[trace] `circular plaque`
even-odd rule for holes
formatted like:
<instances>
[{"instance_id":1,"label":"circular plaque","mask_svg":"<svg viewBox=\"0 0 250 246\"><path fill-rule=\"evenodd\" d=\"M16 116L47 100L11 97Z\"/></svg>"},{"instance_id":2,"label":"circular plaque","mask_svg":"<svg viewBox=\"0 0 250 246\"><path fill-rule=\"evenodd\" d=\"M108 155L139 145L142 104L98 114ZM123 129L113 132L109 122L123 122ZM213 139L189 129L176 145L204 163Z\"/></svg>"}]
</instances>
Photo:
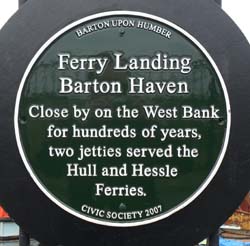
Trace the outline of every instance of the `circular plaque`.
<instances>
[{"instance_id":1,"label":"circular plaque","mask_svg":"<svg viewBox=\"0 0 250 246\"><path fill-rule=\"evenodd\" d=\"M125 227L143 225L162 220L182 209L196 199L210 183L221 165L228 143L231 119L229 100L225 84L217 66L207 51L194 37L178 26L164 19L140 12L126 11L113 11L93 15L75 22L62 29L45 43L31 61L23 77L17 96L15 114L15 130L20 154L31 176L38 186L52 201L71 214L87 221L103 225Z\"/></svg>"},{"instance_id":2,"label":"circular plaque","mask_svg":"<svg viewBox=\"0 0 250 246\"><path fill-rule=\"evenodd\" d=\"M37 1L27 1L0 31L0 81L1 85L0 122L1 155L0 174L0 203L22 229L44 245L127 245L170 246L194 245L218 229L237 207L249 189L250 162L249 141L250 130L249 75L250 53L249 44L238 28L214 1L178 0L165 0L123 1L75 0L67 1L49 0Z\"/></svg>"}]
</instances>

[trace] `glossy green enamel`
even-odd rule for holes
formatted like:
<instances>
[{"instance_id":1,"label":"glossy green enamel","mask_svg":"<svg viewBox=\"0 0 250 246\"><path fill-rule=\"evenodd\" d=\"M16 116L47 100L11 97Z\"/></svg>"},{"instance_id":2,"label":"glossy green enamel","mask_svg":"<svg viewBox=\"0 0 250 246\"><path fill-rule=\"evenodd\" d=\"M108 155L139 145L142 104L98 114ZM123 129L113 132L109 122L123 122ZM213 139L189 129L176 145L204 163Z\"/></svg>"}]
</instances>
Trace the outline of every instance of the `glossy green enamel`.
<instances>
[{"instance_id":1,"label":"glossy green enamel","mask_svg":"<svg viewBox=\"0 0 250 246\"><path fill-rule=\"evenodd\" d=\"M61 204L80 216L82 215L101 223L109 222L130 223L145 221L162 216L177 208L195 194L208 178L216 164L223 147L225 140L228 118L225 94L217 73L205 54L188 38L172 27L149 18L137 16L112 16L91 20L73 28L56 39L40 56L33 66L26 80L21 93L20 103L18 111L20 139L26 159L35 177L48 193L52 196ZM122 128L126 125L139 131L157 124L158 128L191 129L196 128L203 138L173 138L160 141L158 134L156 138L146 139L140 136L133 138L47 138L47 129L50 124L71 129L74 124L80 128L99 128L103 125L113 128ZM120 119L116 117L109 119L96 119L92 113L85 122L72 116L65 119L34 119L29 116L29 109L31 105L43 105L48 108L70 108L74 105L84 108L111 108L114 112L117 107L125 105L129 108L140 108L141 115L136 119ZM113 69L114 63L114 52L122 52L124 64L130 57L137 56L152 57L158 52L166 53L170 56L182 57L186 56L192 59L192 71L187 74L183 74L178 71L130 70L118 71ZM157 105L162 108L175 108L182 112L182 105L189 105L194 108L205 109L213 106L219 110L219 119L185 119L181 118L173 119L147 119L141 109L145 105ZM120 81L123 89L121 94L96 94L92 93L84 94L60 94L60 83L59 78L63 76L71 77L75 81L92 81L96 78L100 81ZM128 94L128 77L143 77L147 81L187 81L191 93L185 94ZM160 167L167 165L178 169L178 176L174 178L158 177L132 177L128 175L124 177L102 177L100 168L113 166L120 167L127 163L128 171L131 175L133 163L142 163L149 167ZM71 157L51 158L48 153L48 147L53 146L60 148L70 147L77 151L81 145L85 147L99 146L121 148L122 156L117 158L111 157L87 157L80 161L75 156ZM96 74L95 70L88 71L58 70L58 54L68 53L73 57L108 57L110 62L101 74ZM112 27L92 32L81 37L76 36L76 31L84 26L96 24L101 21L120 20L127 19L134 21L146 21L171 31L171 38L167 38L153 31L130 27ZM119 196L96 195L96 183L101 183L111 187L143 187L146 196ZM169 158L163 157L134 157L130 158L125 155L127 148L166 148L171 144L175 155ZM67 163L78 163L82 168L88 164L96 164L98 177L67 177ZM199 156L195 158L182 158L176 156L176 148L183 145L199 149ZM105 217L97 213L93 214L82 210L83 205L105 211ZM108 211L120 213L121 219L107 217ZM142 211L141 216L132 214L132 218L128 217L129 212ZM148 214L145 210L153 207Z\"/></svg>"}]
</instances>

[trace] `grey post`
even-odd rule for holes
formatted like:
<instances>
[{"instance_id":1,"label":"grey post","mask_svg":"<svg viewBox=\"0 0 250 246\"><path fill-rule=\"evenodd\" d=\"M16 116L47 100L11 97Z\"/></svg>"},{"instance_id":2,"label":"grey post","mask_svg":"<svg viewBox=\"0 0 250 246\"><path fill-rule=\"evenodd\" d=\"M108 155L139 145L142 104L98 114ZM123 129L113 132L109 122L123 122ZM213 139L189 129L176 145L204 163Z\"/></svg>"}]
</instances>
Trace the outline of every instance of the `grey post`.
<instances>
[{"instance_id":1,"label":"grey post","mask_svg":"<svg viewBox=\"0 0 250 246\"><path fill-rule=\"evenodd\" d=\"M20 228L19 235L19 246L29 246L30 244L30 238L29 234L25 232ZM18 1L19 5L19 9L23 3L24 4L27 0L20 0Z\"/></svg>"},{"instance_id":2,"label":"grey post","mask_svg":"<svg viewBox=\"0 0 250 246\"><path fill-rule=\"evenodd\" d=\"M214 233L209 236L207 246L219 246L219 229L218 231ZM216 3L222 7L222 0L214 0Z\"/></svg>"},{"instance_id":3,"label":"grey post","mask_svg":"<svg viewBox=\"0 0 250 246\"><path fill-rule=\"evenodd\" d=\"M218 231L211 235L210 236L208 240L208 246L219 246L219 229Z\"/></svg>"},{"instance_id":4,"label":"grey post","mask_svg":"<svg viewBox=\"0 0 250 246\"><path fill-rule=\"evenodd\" d=\"M216 0L214 1L222 7L222 0Z\"/></svg>"},{"instance_id":5,"label":"grey post","mask_svg":"<svg viewBox=\"0 0 250 246\"><path fill-rule=\"evenodd\" d=\"M30 238L29 234L25 232L20 228L19 235L19 246L29 246L30 244ZM24 4L27 0L19 0L19 9L23 3Z\"/></svg>"},{"instance_id":6,"label":"grey post","mask_svg":"<svg viewBox=\"0 0 250 246\"><path fill-rule=\"evenodd\" d=\"M21 229L20 228L19 237L19 246L30 246L30 238L29 234L25 232Z\"/></svg>"},{"instance_id":7,"label":"grey post","mask_svg":"<svg viewBox=\"0 0 250 246\"><path fill-rule=\"evenodd\" d=\"M18 0L19 2L19 7L27 1L28 0Z\"/></svg>"}]
</instances>

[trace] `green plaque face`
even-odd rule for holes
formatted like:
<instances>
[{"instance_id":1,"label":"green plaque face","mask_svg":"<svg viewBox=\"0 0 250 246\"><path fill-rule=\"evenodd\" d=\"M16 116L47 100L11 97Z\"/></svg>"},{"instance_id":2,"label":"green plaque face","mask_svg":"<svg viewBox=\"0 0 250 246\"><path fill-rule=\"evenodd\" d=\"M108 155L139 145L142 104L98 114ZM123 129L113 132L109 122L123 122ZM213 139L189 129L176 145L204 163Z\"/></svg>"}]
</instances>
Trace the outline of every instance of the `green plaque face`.
<instances>
[{"instance_id":1,"label":"green plaque face","mask_svg":"<svg viewBox=\"0 0 250 246\"><path fill-rule=\"evenodd\" d=\"M209 184L218 170L224 157L229 139L231 117L229 99L223 79L211 56L197 40L180 27L161 18L143 13L124 11L114 11L94 15L78 21L66 27L47 41L37 53L29 65L22 79L16 102L15 115L15 129L18 146L24 164L35 182L44 193L61 208L74 215L87 221L103 225L125 227L149 224L164 219L182 209L196 199Z\"/></svg>"}]
</instances>

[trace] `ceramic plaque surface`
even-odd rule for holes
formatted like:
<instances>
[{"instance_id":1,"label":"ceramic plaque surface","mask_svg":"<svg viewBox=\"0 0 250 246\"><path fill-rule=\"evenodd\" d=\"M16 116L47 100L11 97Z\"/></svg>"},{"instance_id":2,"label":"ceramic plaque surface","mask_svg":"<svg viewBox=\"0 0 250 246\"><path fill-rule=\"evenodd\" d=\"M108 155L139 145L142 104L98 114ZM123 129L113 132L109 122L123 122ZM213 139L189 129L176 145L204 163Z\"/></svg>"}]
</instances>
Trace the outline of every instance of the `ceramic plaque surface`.
<instances>
[{"instance_id":1,"label":"ceramic plaque surface","mask_svg":"<svg viewBox=\"0 0 250 246\"><path fill-rule=\"evenodd\" d=\"M71 24L63 29L44 44L30 63L23 77L17 96L15 114L15 129L19 150L26 167L36 184L50 199L63 209L74 215L87 221L103 225L125 227L149 224L166 218L188 205L197 198L209 184L217 172L223 159L227 146L231 123L230 105L224 81L213 59L197 40L180 27L164 19L143 13L126 11L113 11L90 16Z\"/></svg>"}]
</instances>

